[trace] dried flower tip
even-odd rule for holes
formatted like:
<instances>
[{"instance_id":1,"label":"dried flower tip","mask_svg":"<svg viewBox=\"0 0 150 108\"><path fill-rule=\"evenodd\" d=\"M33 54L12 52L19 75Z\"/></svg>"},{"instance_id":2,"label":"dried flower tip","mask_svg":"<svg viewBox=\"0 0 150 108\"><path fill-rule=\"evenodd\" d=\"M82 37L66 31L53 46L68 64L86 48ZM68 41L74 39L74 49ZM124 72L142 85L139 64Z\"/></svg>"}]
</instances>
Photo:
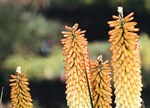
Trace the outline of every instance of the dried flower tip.
<instances>
[{"instance_id":1,"label":"dried flower tip","mask_svg":"<svg viewBox=\"0 0 150 108\"><path fill-rule=\"evenodd\" d=\"M119 17L123 18L123 7L118 7L118 10L117 10L119 14Z\"/></svg>"},{"instance_id":2,"label":"dried flower tip","mask_svg":"<svg viewBox=\"0 0 150 108\"><path fill-rule=\"evenodd\" d=\"M21 74L21 66L19 66L16 68L16 72L19 74Z\"/></svg>"},{"instance_id":3,"label":"dried flower tip","mask_svg":"<svg viewBox=\"0 0 150 108\"><path fill-rule=\"evenodd\" d=\"M101 54L100 57L99 55L97 59L99 62L103 62L103 59Z\"/></svg>"},{"instance_id":4,"label":"dried flower tip","mask_svg":"<svg viewBox=\"0 0 150 108\"><path fill-rule=\"evenodd\" d=\"M123 13L123 7L119 6L117 11L119 12L117 13Z\"/></svg>"},{"instance_id":5,"label":"dried flower tip","mask_svg":"<svg viewBox=\"0 0 150 108\"><path fill-rule=\"evenodd\" d=\"M73 28L78 28L78 24L76 22L72 28L75 29Z\"/></svg>"}]
</instances>

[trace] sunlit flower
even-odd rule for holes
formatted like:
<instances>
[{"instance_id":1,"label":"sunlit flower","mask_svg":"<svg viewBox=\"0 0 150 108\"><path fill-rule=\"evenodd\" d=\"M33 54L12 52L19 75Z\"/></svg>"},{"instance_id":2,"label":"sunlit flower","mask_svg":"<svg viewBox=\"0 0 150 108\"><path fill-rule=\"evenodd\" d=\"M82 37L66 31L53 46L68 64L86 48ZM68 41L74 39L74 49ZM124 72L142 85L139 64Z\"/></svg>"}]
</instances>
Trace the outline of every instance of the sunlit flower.
<instances>
[{"instance_id":1,"label":"sunlit flower","mask_svg":"<svg viewBox=\"0 0 150 108\"><path fill-rule=\"evenodd\" d=\"M141 60L140 56L139 51L140 48L138 43L137 42L139 37L137 33L134 33L140 30L134 27L137 23L135 22L131 22L129 21L133 20L133 15L134 13L132 12L124 18L123 17L123 16L120 12L118 17L114 15L112 16L115 20L114 21L110 21L108 22L109 26L114 28L113 30L109 31L110 38L109 41L111 43L111 47L110 49L112 53L112 60L111 65L112 63L114 78L113 76L114 82L115 91L116 99L115 97L116 108L141 108L141 100L142 102L141 95L142 88L141 73Z\"/></svg>"},{"instance_id":2,"label":"sunlit flower","mask_svg":"<svg viewBox=\"0 0 150 108\"><path fill-rule=\"evenodd\" d=\"M92 61L90 63L91 67L90 71L92 76L91 77L91 81L92 95L94 104L94 108L111 108L111 105L110 104L112 103L111 94L112 96L111 91L112 93L111 87L111 83L110 85L111 78L110 76L111 72L108 62L108 60L104 62L103 62L101 54L97 59L98 60Z\"/></svg>"},{"instance_id":3,"label":"sunlit flower","mask_svg":"<svg viewBox=\"0 0 150 108\"><path fill-rule=\"evenodd\" d=\"M63 34L65 38L63 39L62 40L62 44L64 45L63 49L64 51L63 55L65 56L64 63L65 61L66 82L66 92L67 96L66 97L68 106L71 108L89 108L91 107L90 100L89 91L87 90L90 90L89 83L88 84L89 80L88 77L90 77L89 75L90 67L90 63L88 55L87 42L85 37L84 36L85 30L78 29L78 24L76 24L72 27L65 26L65 27L67 31L63 31L62 34Z\"/></svg>"},{"instance_id":4,"label":"sunlit flower","mask_svg":"<svg viewBox=\"0 0 150 108\"><path fill-rule=\"evenodd\" d=\"M11 107L14 108L33 108L31 96L29 92L30 88L29 90L28 84L29 85L27 77L26 79L26 74L22 74L20 68L21 67L18 67L16 72L15 75L11 75L11 79L8 81L10 81L11 91L11 95L10 93L11 97Z\"/></svg>"}]
</instances>

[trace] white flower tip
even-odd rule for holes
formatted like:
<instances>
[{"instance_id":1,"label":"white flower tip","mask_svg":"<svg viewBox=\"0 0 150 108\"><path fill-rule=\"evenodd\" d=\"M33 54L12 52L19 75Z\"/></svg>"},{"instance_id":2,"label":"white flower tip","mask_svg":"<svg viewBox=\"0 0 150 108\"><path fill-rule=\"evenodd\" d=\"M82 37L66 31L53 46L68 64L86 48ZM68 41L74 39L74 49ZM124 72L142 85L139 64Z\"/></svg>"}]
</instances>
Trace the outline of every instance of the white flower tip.
<instances>
[{"instance_id":1,"label":"white flower tip","mask_svg":"<svg viewBox=\"0 0 150 108\"><path fill-rule=\"evenodd\" d=\"M100 56L98 56L97 60L101 62L103 62L103 59L101 54Z\"/></svg>"},{"instance_id":2,"label":"white flower tip","mask_svg":"<svg viewBox=\"0 0 150 108\"><path fill-rule=\"evenodd\" d=\"M19 66L16 68L16 72L18 72L18 74L21 74L21 66Z\"/></svg>"},{"instance_id":3,"label":"white flower tip","mask_svg":"<svg viewBox=\"0 0 150 108\"><path fill-rule=\"evenodd\" d=\"M118 13L123 13L123 7L119 6L118 7L118 11L117 9Z\"/></svg>"}]
</instances>

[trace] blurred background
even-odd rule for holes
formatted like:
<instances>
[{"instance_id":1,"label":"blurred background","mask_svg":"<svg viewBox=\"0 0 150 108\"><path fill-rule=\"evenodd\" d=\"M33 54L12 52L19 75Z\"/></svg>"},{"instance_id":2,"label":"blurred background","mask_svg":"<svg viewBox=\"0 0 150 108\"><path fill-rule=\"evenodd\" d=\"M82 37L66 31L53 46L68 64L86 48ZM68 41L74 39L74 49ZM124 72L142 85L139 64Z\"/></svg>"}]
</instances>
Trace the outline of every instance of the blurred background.
<instances>
[{"instance_id":1,"label":"blurred background","mask_svg":"<svg viewBox=\"0 0 150 108\"><path fill-rule=\"evenodd\" d=\"M117 10L117 6L124 6L124 15L126 15L133 11L135 12L135 19L138 23L137 27L140 28L139 36L140 35L139 43L141 46L140 54L141 52L143 84L144 84L142 93L142 97L145 103L146 108L150 108L150 26L150 0L0 0L0 92L2 87L4 87L3 104L4 108L8 108L10 101L9 97L10 93L9 81L10 75L15 73L15 69L19 64L22 68L22 72L27 74L29 79L31 91L30 92L32 96L34 105L35 108L68 108L66 104L65 93L64 65L63 61L64 57L62 55L62 46L59 40L63 38L61 31L64 30L64 26L67 25L72 26L75 22L79 23L79 27L83 29L87 30L86 37L89 42L89 53L91 59L96 59L99 54L103 54L105 60L110 58L111 55L109 49L110 45L107 40L109 39L108 32L110 29L108 26L107 21L112 20L112 14L118 15Z\"/></svg>"}]
</instances>

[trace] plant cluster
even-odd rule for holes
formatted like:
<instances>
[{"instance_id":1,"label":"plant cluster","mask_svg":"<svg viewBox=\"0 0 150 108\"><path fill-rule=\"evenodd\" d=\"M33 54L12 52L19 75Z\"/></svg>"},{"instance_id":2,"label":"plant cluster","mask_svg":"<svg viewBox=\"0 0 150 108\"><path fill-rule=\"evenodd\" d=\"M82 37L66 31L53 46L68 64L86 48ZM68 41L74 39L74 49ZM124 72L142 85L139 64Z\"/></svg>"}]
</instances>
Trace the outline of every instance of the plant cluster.
<instances>
[{"instance_id":1,"label":"plant cluster","mask_svg":"<svg viewBox=\"0 0 150 108\"><path fill-rule=\"evenodd\" d=\"M62 39L63 48L64 52L63 55L65 56L64 63L65 61L66 83L67 104L71 108L111 108L112 99L111 98L112 93L111 84L111 74L113 77L115 92L114 91L115 97L116 108L141 108L142 104L141 93L142 89L141 72L141 60L139 52L140 48L139 44L137 42L139 37L136 32L140 29L135 28L136 22L132 22L133 18L133 12L123 18L123 8L118 6L118 10L119 16L113 15L114 21L108 21L109 26L114 28L107 33L110 35L109 41L111 44L110 50L112 53L111 63L112 69L112 75L111 70L107 59L104 63L101 55L95 60L90 60L88 55L87 40L84 36L85 36L85 30L78 29L78 24L74 24L74 26L70 27L66 26L66 31L63 31L64 39Z\"/></svg>"}]
</instances>

